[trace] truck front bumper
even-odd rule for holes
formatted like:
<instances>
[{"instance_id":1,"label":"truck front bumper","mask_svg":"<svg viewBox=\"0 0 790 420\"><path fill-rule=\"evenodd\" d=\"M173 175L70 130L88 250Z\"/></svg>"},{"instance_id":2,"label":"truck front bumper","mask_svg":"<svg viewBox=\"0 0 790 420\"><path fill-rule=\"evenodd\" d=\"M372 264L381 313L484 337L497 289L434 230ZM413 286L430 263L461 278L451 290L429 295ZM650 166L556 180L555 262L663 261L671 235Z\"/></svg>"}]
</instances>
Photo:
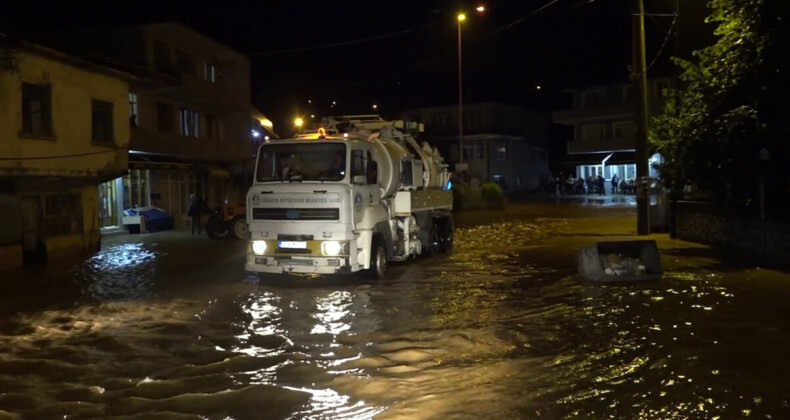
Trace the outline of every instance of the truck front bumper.
<instances>
[{"instance_id":1,"label":"truck front bumper","mask_svg":"<svg viewBox=\"0 0 790 420\"><path fill-rule=\"evenodd\" d=\"M330 274L349 273L353 271L349 264L348 257L343 256L329 257L301 256L270 256L248 255L245 266L247 271L263 273L270 273L277 274L288 273L311 274Z\"/></svg>"}]
</instances>

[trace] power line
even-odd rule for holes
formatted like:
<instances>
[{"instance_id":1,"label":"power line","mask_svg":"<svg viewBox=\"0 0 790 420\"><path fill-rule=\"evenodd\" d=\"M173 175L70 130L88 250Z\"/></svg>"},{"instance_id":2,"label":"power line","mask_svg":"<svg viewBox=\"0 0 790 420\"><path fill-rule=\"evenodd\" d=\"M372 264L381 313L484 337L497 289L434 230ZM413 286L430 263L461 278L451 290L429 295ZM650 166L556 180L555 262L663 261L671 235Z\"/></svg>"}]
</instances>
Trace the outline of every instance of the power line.
<instances>
[{"instance_id":1,"label":"power line","mask_svg":"<svg viewBox=\"0 0 790 420\"><path fill-rule=\"evenodd\" d=\"M128 147L121 147L108 150L99 151L95 152L88 152L75 154L63 155L38 156L30 157L0 157L0 161L8 161L13 160L17 161L36 160L56 159L81 157L101 154L108 153L114 153L118 151L124 150L128 150Z\"/></svg>"},{"instance_id":2,"label":"power line","mask_svg":"<svg viewBox=\"0 0 790 420\"><path fill-rule=\"evenodd\" d=\"M253 53L247 53L248 56L262 56L287 53L311 51L352 45L383 39L394 37L421 30L432 26L436 26L439 23L431 23L415 27L390 33L383 34L365 38L360 38L334 43L315 46L276 50Z\"/></svg>"},{"instance_id":3,"label":"power line","mask_svg":"<svg viewBox=\"0 0 790 420\"><path fill-rule=\"evenodd\" d=\"M661 45L656 54L644 71L640 73L632 73L632 77L637 77L647 73L657 62L666 46L668 41L672 35L673 31L678 19L677 15L674 15L674 18L671 23L667 31L667 33Z\"/></svg>"}]
</instances>

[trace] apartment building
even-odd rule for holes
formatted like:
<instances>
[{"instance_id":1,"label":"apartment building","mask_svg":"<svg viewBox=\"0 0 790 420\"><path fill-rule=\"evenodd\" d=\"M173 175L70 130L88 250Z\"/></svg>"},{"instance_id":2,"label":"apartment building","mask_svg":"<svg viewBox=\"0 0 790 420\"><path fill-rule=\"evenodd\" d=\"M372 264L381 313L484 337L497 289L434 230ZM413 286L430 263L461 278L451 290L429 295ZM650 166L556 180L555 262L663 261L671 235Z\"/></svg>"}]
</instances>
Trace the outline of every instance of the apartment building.
<instances>
[{"instance_id":1,"label":"apartment building","mask_svg":"<svg viewBox=\"0 0 790 420\"><path fill-rule=\"evenodd\" d=\"M608 85L596 86L567 90L573 97L573 108L554 112L552 118L554 123L571 127L573 135L567 144L567 155L563 160L564 167L577 177L587 178L592 175L600 175L609 181L615 173L621 179L630 180L636 177L635 153L636 139L636 119L638 106L633 83L619 83ZM650 111L653 116L663 110L664 90L675 86L672 78L649 78L648 89ZM653 165L661 162L662 156L653 153L650 159L650 176L657 176L657 172Z\"/></svg>"},{"instance_id":2,"label":"apartment building","mask_svg":"<svg viewBox=\"0 0 790 420\"><path fill-rule=\"evenodd\" d=\"M424 139L436 146L453 169L464 168L471 178L475 178L482 182L497 182L506 191L534 189L539 187L541 177L549 173L548 164L548 155L545 147L548 135L549 117L544 115L506 104L493 102L466 104L463 109L463 136L459 139L459 106L447 106L423 108L407 111L404 115L404 119L424 124L425 131L422 135ZM463 153L463 165L459 165L460 149Z\"/></svg>"}]
</instances>

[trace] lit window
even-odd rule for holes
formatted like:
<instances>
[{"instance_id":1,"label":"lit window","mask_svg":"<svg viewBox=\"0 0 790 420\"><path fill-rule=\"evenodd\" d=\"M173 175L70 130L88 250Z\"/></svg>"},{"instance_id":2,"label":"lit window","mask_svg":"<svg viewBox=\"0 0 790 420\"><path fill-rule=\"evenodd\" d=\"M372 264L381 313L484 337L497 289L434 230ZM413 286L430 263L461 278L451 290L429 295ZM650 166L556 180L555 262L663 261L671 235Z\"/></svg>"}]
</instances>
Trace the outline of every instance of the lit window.
<instances>
[{"instance_id":1,"label":"lit window","mask_svg":"<svg viewBox=\"0 0 790 420\"><path fill-rule=\"evenodd\" d=\"M507 144L500 144L496 146L496 155L495 159L498 161L504 161L508 160L508 155Z\"/></svg>"},{"instance_id":2,"label":"lit window","mask_svg":"<svg viewBox=\"0 0 790 420\"><path fill-rule=\"evenodd\" d=\"M129 102L130 122L132 126L137 127L139 124L138 118L139 112L138 98L137 94L133 93L129 93Z\"/></svg>"},{"instance_id":3,"label":"lit window","mask_svg":"<svg viewBox=\"0 0 790 420\"><path fill-rule=\"evenodd\" d=\"M181 135L188 137L199 137L199 132L198 130L199 126L198 115L197 111L192 110L184 108L182 108L180 112L181 122Z\"/></svg>"},{"instance_id":4,"label":"lit window","mask_svg":"<svg viewBox=\"0 0 790 420\"><path fill-rule=\"evenodd\" d=\"M216 82L217 73L217 69L215 65L207 62L204 62L204 80L214 83Z\"/></svg>"}]
</instances>

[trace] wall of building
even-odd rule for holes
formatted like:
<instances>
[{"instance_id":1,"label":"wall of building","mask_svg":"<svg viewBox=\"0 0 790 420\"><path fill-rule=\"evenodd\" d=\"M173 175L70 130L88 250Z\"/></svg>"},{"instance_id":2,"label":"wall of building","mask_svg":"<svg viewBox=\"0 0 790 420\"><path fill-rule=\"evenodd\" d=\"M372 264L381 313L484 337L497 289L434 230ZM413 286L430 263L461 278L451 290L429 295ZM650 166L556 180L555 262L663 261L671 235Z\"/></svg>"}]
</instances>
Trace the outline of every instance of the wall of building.
<instances>
[{"instance_id":1,"label":"wall of building","mask_svg":"<svg viewBox=\"0 0 790 420\"><path fill-rule=\"evenodd\" d=\"M19 65L17 70L8 69L0 71L0 116L0 155L6 157L31 158L45 156L73 156L54 159L0 160L0 176L50 175L70 177L99 176L103 174L121 171L128 167L128 157L125 148L129 145L128 102L128 84L120 79L86 70L58 61L23 52L18 54ZM22 82L50 86L53 137L22 135ZM97 145L92 142L92 99L113 103L113 115L114 145Z\"/></svg>"},{"instance_id":2,"label":"wall of building","mask_svg":"<svg viewBox=\"0 0 790 420\"><path fill-rule=\"evenodd\" d=\"M741 219L725 214L715 206L699 202L679 201L677 206L676 227L677 237L689 241L707 244L721 248L734 254L756 258L765 260L777 265L788 267L787 257L790 253L790 226L784 224Z\"/></svg>"},{"instance_id":3,"label":"wall of building","mask_svg":"<svg viewBox=\"0 0 790 420\"><path fill-rule=\"evenodd\" d=\"M132 131L132 145L135 150L179 156L192 160L214 162L237 162L252 155L250 71L248 58L213 40L182 25L167 23L140 26L134 33L140 40L148 69L154 72L165 72L172 79L164 79L154 84L139 83L131 90L138 95L139 112L138 117L138 128ZM198 136L185 136L181 129L180 116L181 108L198 112ZM160 130L157 121L157 103L171 105L170 118L173 122L170 132ZM209 116L215 121L212 131L207 123ZM164 48L164 55L161 50L158 56L157 48Z\"/></svg>"},{"instance_id":4,"label":"wall of building","mask_svg":"<svg viewBox=\"0 0 790 420\"><path fill-rule=\"evenodd\" d=\"M25 254L52 258L99 250L99 205L98 184L119 175L128 169L128 147L130 134L128 114L128 83L119 74L43 48L32 47L22 50L10 50L17 64L0 70L0 156L19 159L0 160L0 181L6 186L4 192L16 200L16 209L10 208L6 211L20 211L19 231L10 232L4 228L0 245L0 259L4 260L2 265L19 266ZM51 135L25 133L23 129L23 83L48 86L50 91ZM47 197L63 195L74 194L74 216L79 219L74 232L67 229L47 231ZM95 143L93 139L93 99L112 104L112 142ZM50 205L49 211L59 211L56 205Z\"/></svg>"}]
</instances>

